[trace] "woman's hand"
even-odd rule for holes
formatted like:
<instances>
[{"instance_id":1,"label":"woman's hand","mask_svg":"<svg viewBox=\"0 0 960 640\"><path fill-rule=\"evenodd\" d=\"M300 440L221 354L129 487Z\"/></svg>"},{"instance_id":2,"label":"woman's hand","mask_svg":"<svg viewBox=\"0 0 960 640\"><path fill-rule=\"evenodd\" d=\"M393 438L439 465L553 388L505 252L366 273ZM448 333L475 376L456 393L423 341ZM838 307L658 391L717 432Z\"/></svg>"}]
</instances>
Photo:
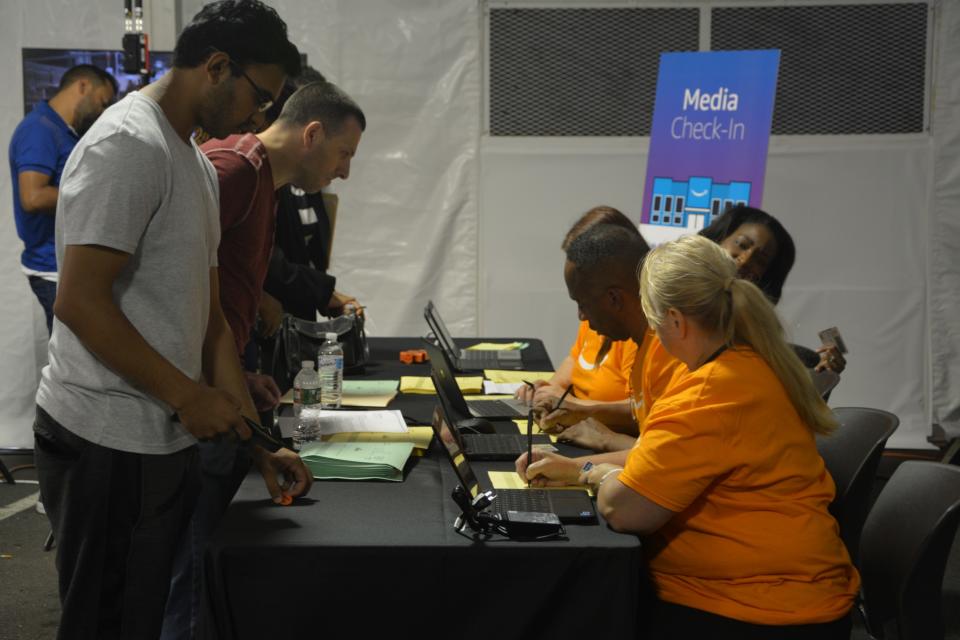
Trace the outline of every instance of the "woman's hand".
<instances>
[{"instance_id":1,"label":"woman's hand","mask_svg":"<svg viewBox=\"0 0 960 640\"><path fill-rule=\"evenodd\" d=\"M532 452L533 464L528 464L527 453L522 454L515 462L516 472L523 478L529 481L533 487L560 486L575 484L580 472L581 463L576 460L548 451L534 449Z\"/></svg>"},{"instance_id":2,"label":"woman's hand","mask_svg":"<svg viewBox=\"0 0 960 640\"><path fill-rule=\"evenodd\" d=\"M816 350L820 357L820 362L815 366L815 371L820 371L828 369L833 371L838 374L842 372L846 366L846 360L842 354L836 346L824 346Z\"/></svg>"},{"instance_id":3,"label":"woman's hand","mask_svg":"<svg viewBox=\"0 0 960 640\"><path fill-rule=\"evenodd\" d=\"M515 397L528 405L533 405L535 396L541 389L548 388L553 388L546 380L537 380L531 383L525 383L516 390Z\"/></svg>"}]
</instances>

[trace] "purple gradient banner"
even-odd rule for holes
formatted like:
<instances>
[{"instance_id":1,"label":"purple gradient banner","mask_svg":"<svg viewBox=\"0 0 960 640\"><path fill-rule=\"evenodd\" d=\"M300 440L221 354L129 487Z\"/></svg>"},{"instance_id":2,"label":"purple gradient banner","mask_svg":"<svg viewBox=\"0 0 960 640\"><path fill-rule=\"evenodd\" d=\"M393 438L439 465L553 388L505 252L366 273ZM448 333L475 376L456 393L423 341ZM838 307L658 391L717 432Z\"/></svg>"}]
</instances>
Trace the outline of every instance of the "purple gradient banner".
<instances>
[{"instance_id":1,"label":"purple gradient banner","mask_svg":"<svg viewBox=\"0 0 960 640\"><path fill-rule=\"evenodd\" d=\"M703 228L728 207L741 204L759 207L762 201L764 177L780 55L779 50L665 53L661 56L641 219L645 235L652 232L650 240L656 243Z\"/></svg>"}]
</instances>

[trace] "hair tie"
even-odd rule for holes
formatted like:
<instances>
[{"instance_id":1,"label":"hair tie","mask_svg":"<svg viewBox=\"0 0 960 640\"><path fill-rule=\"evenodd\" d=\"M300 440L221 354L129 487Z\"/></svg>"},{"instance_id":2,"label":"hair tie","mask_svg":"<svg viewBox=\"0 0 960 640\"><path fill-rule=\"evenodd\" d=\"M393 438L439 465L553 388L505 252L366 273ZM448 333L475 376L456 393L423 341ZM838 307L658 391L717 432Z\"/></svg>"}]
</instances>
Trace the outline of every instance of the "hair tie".
<instances>
[{"instance_id":1,"label":"hair tie","mask_svg":"<svg viewBox=\"0 0 960 640\"><path fill-rule=\"evenodd\" d=\"M724 286L724 291L729 293L733 284L736 279L735 277L730 277L725 281Z\"/></svg>"}]
</instances>

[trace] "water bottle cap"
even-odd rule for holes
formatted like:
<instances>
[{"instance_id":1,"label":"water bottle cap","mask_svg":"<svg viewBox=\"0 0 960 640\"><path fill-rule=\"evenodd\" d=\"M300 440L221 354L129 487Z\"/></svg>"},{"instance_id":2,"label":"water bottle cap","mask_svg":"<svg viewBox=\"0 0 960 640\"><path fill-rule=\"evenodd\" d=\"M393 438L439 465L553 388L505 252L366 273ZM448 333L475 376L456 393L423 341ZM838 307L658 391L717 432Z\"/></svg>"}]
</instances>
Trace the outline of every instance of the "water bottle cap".
<instances>
[{"instance_id":1,"label":"water bottle cap","mask_svg":"<svg viewBox=\"0 0 960 640\"><path fill-rule=\"evenodd\" d=\"M325 335L326 340L329 341L337 342L338 336L338 334L334 332L327 332Z\"/></svg>"},{"instance_id":2,"label":"water bottle cap","mask_svg":"<svg viewBox=\"0 0 960 640\"><path fill-rule=\"evenodd\" d=\"M311 360L303 360L301 363L302 368L313 369L314 367L314 362Z\"/></svg>"}]
</instances>

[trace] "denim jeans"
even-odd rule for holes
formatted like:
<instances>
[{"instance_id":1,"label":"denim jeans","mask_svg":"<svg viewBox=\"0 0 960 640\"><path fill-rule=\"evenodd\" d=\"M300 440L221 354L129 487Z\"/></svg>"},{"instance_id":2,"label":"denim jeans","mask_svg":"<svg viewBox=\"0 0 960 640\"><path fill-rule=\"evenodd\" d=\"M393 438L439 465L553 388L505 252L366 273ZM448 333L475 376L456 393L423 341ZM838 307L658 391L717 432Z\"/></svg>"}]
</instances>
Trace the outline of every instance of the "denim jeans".
<instances>
[{"instance_id":1,"label":"denim jeans","mask_svg":"<svg viewBox=\"0 0 960 640\"><path fill-rule=\"evenodd\" d=\"M48 334L52 333L53 307L56 295L57 284L37 276L28 276L29 283L33 291L45 312Z\"/></svg>"}]
</instances>

